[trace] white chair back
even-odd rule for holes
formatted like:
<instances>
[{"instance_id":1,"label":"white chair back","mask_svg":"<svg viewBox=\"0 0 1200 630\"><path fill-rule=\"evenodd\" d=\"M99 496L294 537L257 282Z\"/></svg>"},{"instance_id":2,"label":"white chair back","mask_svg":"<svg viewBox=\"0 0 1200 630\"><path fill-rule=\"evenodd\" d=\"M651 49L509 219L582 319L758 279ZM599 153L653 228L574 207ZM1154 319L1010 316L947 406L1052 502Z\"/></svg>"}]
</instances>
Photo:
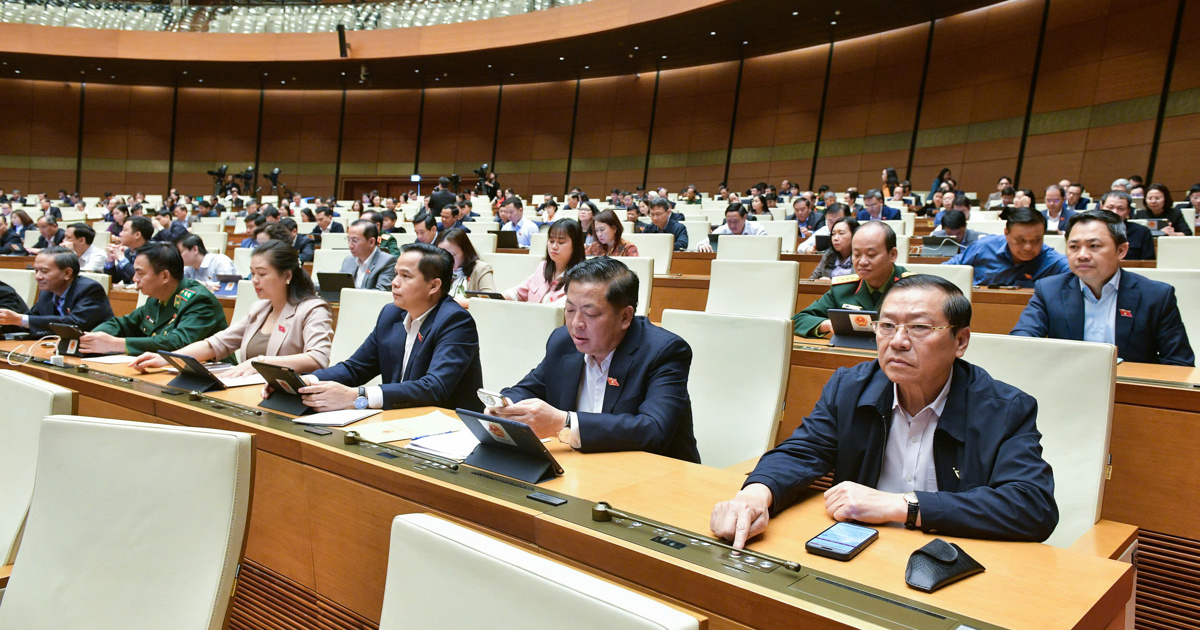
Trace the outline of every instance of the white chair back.
<instances>
[{"instance_id":1,"label":"white chair back","mask_svg":"<svg viewBox=\"0 0 1200 630\"><path fill-rule=\"evenodd\" d=\"M97 230L93 243L93 247L95 247L99 250L105 250L112 241L112 234L106 231Z\"/></svg>"},{"instance_id":2,"label":"white chair back","mask_svg":"<svg viewBox=\"0 0 1200 630\"><path fill-rule=\"evenodd\" d=\"M235 322L248 315L254 303L260 299L254 290L253 281L249 280L240 280L237 287L235 301L234 309L231 316L230 323Z\"/></svg>"},{"instance_id":3,"label":"white chair back","mask_svg":"<svg viewBox=\"0 0 1200 630\"><path fill-rule=\"evenodd\" d=\"M698 620L643 595L429 514L406 514L395 517L392 524L391 543L379 630L398 630L402 628L478 628L536 630L596 630L614 628L637 630L699 630ZM447 592L469 605L447 605ZM413 571L413 566L425 566L429 570Z\"/></svg>"},{"instance_id":4,"label":"white chair back","mask_svg":"<svg viewBox=\"0 0 1200 630\"><path fill-rule=\"evenodd\" d=\"M480 253L480 258L492 266L495 285L501 291L517 286L533 273L543 259L542 255L524 254L492 253Z\"/></svg>"},{"instance_id":5,"label":"white chair back","mask_svg":"<svg viewBox=\"0 0 1200 630\"><path fill-rule=\"evenodd\" d=\"M761 225L766 231L769 236L779 237L781 240L781 253L794 253L798 244L799 227L797 221L776 221L762 223Z\"/></svg>"},{"instance_id":6,"label":"white chair back","mask_svg":"<svg viewBox=\"0 0 1200 630\"><path fill-rule=\"evenodd\" d=\"M888 225L898 235L907 235L905 222L902 220L885 220L881 222Z\"/></svg>"},{"instance_id":7,"label":"white chair back","mask_svg":"<svg viewBox=\"0 0 1200 630\"><path fill-rule=\"evenodd\" d=\"M781 237L777 236L719 235L717 241L716 260L771 261L779 261L781 251Z\"/></svg>"},{"instance_id":8,"label":"white chair back","mask_svg":"<svg viewBox=\"0 0 1200 630\"><path fill-rule=\"evenodd\" d=\"M648 316L650 311L654 275L653 270L654 262L652 258L640 257L613 257L614 260L618 260L627 266L639 278L639 287L638 304L635 310L635 315Z\"/></svg>"},{"instance_id":9,"label":"white chair back","mask_svg":"<svg viewBox=\"0 0 1200 630\"><path fill-rule=\"evenodd\" d=\"M24 247L29 248L34 247L41 237L39 230L35 226L31 226L25 233L23 237L23 243Z\"/></svg>"},{"instance_id":10,"label":"white chair back","mask_svg":"<svg viewBox=\"0 0 1200 630\"><path fill-rule=\"evenodd\" d=\"M1014 386L1036 399L1038 405L1037 426L1042 435L1043 457L1053 468L1056 500L1060 515L1058 526L1046 542L1057 547L1069 547L1100 519L1106 475L1115 389L1116 347L1106 344L973 333L965 359L983 368L994 378ZM1072 375L1069 379L1047 378L1045 372L1030 366L1054 366L1056 373Z\"/></svg>"},{"instance_id":11,"label":"white chair back","mask_svg":"<svg viewBox=\"0 0 1200 630\"><path fill-rule=\"evenodd\" d=\"M207 251L214 253L226 254L229 234L223 231L219 232L200 232L195 234L202 239Z\"/></svg>"},{"instance_id":12,"label":"white chair back","mask_svg":"<svg viewBox=\"0 0 1200 630\"><path fill-rule=\"evenodd\" d=\"M564 324L564 309L560 306L481 298L471 298L469 302L472 316L476 323L479 337L479 350L483 373L483 384L486 389L496 391L516 384L541 362L545 355L546 343L551 333Z\"/></svg>"},{"instance_id":13,"label":"white chair back","mask_svg":"<svg viewBox=\"0 0 1200 630\"><path fill-rule=\"evenodd\" d=\"M251 272L251 260L254 250L250 248L243 247L239 247L234 250L233 263L239 274L246 278Z\"/></svg>"},{"instance_id":14,"label":"white chair back","mask_svg":"<svg viewBox=\"0 0 1200 630\"><path fill-rule=\"evenodd\" d=\"M799 274L799 263L794 261L747 261L713 260L711 267L710 283L705 311L709 313L763 317L790 318L795 311Z\"/></svg>"},{"instance_id":15,"label":"white chair back","mask_svg":"<svg viewBox=\"0 0 1200 630\"><path fill-rule=\"evenodd\" d=\"M631 230L627 230L624 234L623 238L638 247L639 256L652 258L655 262L655 275L661 275L669 274L674 250L674 236L670 234L634 234Z\"/></svg>"},{"instance_id":16,"label":"white chair back","mask_svg":"<svg viewBox=\"0 0 1200 630\"><path fill-rule=\"evenodd\" d=\"M478 254L489 253L495 253L497 248L497 242L498 236L494 233L474 230L466 235Z\"/></svg>"},{"instance_id":17,"label":"white chair back","mask_svg":"<svg viewBox=\"0 0 1200 630\"><path fill-rule=\"evenodd\" d=\"M0 608L0 627L30 630L79 627L142 630L169 628L221 629L225 624L244 548L255 455L252 434L54 414L42 420L34 491L20 553Z\"/></svg>"},{"instance_id":18,"label":"white chair back","mask_svg":"<svg viewBox=\"0 0 1200 630\"><path fill-rule=\"evenodd\" d=\"M897 257L896 264L903 266L908 264L910 253L910 237L907 235L896 234L897 244L897 249L898 253Z\"/></svg>"},{"instance_id":19,"label":"white chair back","mask_svg":"<svg viewBox=\"0 0 1200 630\"><path fill-rule=\"evenodd\" d=\"M37 286L34 271L25 269L0 269L0 280L12 287L15 291L25 302L28 307L32 308L35 302L37 293Z\"/></svg>"},{"instance_id":20,"label":"white chair back","mask_svg":"<svg viewBox=\"0 0 1200 630\"><path fill-rule=\"evenodd\" d=\"M1150 279L1169 284L1175 288L1175 295L1180 313L1190 342L1194 349L1200 341L1200 269L1161 269L1139 268L1124 270L1123 273L1134 273Z\"/></svg>"},{"instance_id":21,"label":"white chair back","mask_svg":"<svg viewBox=\"0 0 1200 630\"><path fill-rule=\"evenodd\" d=\"M330 354L330 366L348 358L360 347L375 327L379 315L383 308L394 301L390 292L359 289L342 289L338 306L338 316L334 332ZM371 383L378 383L378 375Z\"/></svg>"},{"instance_id":22,"label":"white chair back","mask_svg":"<svg viewBox=\"0 0 1200 630\"><path fill-rule=\"evenodd\" d=\"M709 222L704 218L699 220L686 220L681 223L687 231L689 242L688 251L696 251L698 247L701 243L707 243L711 229Z\"/></svg>"},{"instance_id":23,"label":"white chair back","mask_svg":"<svg viewBox=\"0 0 1200 630\"><path fill-rule=\"evenodd\" d=\"M0 397L6 401L6 412L0 415L0 476L4 481L0 485L0 566L12 564L26 517L33 488L41 420L47 415L70 414L76 412L74 392L65 388L14 370L0 370Z\"/></svg>"},{"instance_id":24,"label":"white chair back","mask_svg":"<svg viewBox=\"0 0 1200 630\"><path fill-rule=\"evenodd\" d=\"M325 232L321 236L321 240L320 249L339 249L344 250L349 249L348 242L348 234L341 232L337 233Z\"/></svg>"},{"instance_id":25,"label":"white chair back","mask_svg":"<svg viewBox=\"0 0 1200 630\"><path fill-rule=\"evenodd\" d=\"M791 357L792 326L789 318L736 316L668 309L662 313L662 327L681 336L692 347L693 357L687 383L693 411L693 425L702 461L707 466L726 467L759 455L771 447L782 411ZM738 396L730 396L727 387L734 382L738 383Z\"/></svg>"},{"instance_id":26,"label":"white chair back","mask_svg":"<svg viewBox=\"0 0 1200 630\"><path fill-rule=\"evenodd\" d=\"M198 222L192 224L188 230L194 234L203 233L211 233L223 231L223 221L217 216L212 218L203 218Z\"/></svg>"},{"instance_id":27,"label":"white chair back","mask_svg":"<svg viewBox=\"0 0 1200 630\"><path fill-rule=\"evenodd\" d=\"M531 235L530 244L528 251L530 254L539 258L544 257L547 251L548 239L548 228L545 230Z\"/></svg>"},{"instance_id":28,"label":"white chair back","mask_svg":"<svg viewBox=\"0 0 1200 630\"><path fill-rule=\"evenodd\" d=\"M1066 255L1066 242L1065 235L1061 234L1046 234L1044 237L1044 245L1048 246L1062 254Z\"/></svg>"},{"instance_id":29,"label":"white chair back","mask_svg":"<svg viewBox=\"0 0 1200 630\"><path fill-rule=\"evenodd\" d=\"M1200 269L1200 237L1171 236L1157 238L1157 259L1156 268L1161 269Z\"/></svg>"},{"instance_id":30,"label":"white chair back","mask_svg":"<svg viewBox=\"0 0 1200 630\"><path fill-rule=\"evenodd\" d=\"M999 220L976 220L972 219L967 222L967 227L983 234L1003 234L1007 222Z\"/></svg>"},{"instance_id":31,"label":"white chair back","mask_svg":"<svg viewBox=\"0 0 1200 630\"><path fill-rule=\"evenodd\" d=\"M110 292L111 287L112 277L105 273L81 271L80 276L88 278L97 282L102 286L106 295Z\"/></svg>"},{"instance_id":32,"label":"white chair back","mask_svg":"<svg viewBox=\"0 0 1200 630\"><path fill-rule=\"evenodd\" d=\"M318 273L335 273L340 272L342 263L350 253L346 250L330 250L323 249L314 251L314 257L312 270L313 280L316 281Z\"/></svg>"},{"instance_id":33,"label":"white chair back","mask_svg":"<svg viewBox=\"0 0 1200 630\"><path fill-rule=\"evenodd\" d=\"M973 267L969 265L916 264L901 265L910 272L933 275L949 280L960 289L968 300L972 298L973 278Z\"/></svg>"}]
</instances>

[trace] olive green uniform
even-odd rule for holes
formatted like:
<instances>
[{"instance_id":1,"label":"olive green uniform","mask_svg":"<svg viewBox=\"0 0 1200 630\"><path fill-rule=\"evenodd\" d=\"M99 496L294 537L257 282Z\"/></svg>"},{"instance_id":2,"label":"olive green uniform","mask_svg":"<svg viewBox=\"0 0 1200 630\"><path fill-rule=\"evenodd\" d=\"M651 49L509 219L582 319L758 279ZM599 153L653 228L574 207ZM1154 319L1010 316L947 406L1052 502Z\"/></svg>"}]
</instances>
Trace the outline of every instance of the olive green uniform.
<instances>
[{"instance_id":1,"label":"olive green uniform","mask_svg":"<svg viewBox=\"0 0 1200 630\"><path fill-rule=\"evenodd\" d=\"M820 337L817 331L820 324L828 318L828 312L832 309L847 309L870 311L878 311L887 292L894 282L907 275L913 275L900 266L894 265L891 276L881 289L873 291L857 274L840 276L832 280L832 286L823 296L807 308L792 317L795 336Z\"/></svg>"},{"instance_id":2,"label":"olive green uniform","mask_svg":"<svg viewBox=\"0 0 1200 630\"><path fill-rule=\"evenodd\" d=\"M127 354L135 355L143 352L162 350L173 351L217 333L227 328L227 320L219 300L199 282L186 278L181 280L173 295L164 303L152 297L143 305L127 315L110 319L95 328L95 332L102 332L125 339Z\"/></svg>"},{"instance_id":3,"label":"olive green uniform","mask_svg":"<svg viewBox=\"0 0 1200 630\"><path fill-rule=\"evenodd\" d=\"M399 244L393 235L389 233L380 234L378 246L390 255L399 256L400 252Z\"/></svg>"}]
</instances>

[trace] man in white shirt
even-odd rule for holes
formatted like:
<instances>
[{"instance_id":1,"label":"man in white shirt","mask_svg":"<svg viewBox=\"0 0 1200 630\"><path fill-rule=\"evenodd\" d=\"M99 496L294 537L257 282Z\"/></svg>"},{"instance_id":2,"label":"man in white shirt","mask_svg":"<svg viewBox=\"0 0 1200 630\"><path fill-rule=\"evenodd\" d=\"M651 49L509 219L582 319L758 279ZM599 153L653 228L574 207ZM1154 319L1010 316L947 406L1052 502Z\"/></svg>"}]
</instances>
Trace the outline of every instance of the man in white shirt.
<instances>
[{"instance_id":1,"label":"man in white shirt","mask_svg":"<svg viewBox=\"0 0 1200 630\"><path fill-rule=\"evenodd\" d=\"M217 283L219 276L240 276L232 260L224 254L207 252L201 236L191 234L182 238L176 243L184 262L184 277L203 283Z\"/></svg>"},{"instance_id":2,"label":"man in white shirt","mask_svg":"<svg viewBox=\"0 0 1200 630\"><path fill-rule=\"evenodd\" d=\"M768 235L766 230L758 221L752 222L746 220L748 212L742 204L730 204L727 208L725 214L726 220L724 225L720 226L711 233L715 235L739 235L762 236ZM697 245L696 251L701 252L713 252L710 242L702 242Z\"/></svg>"},{"instance_id":3,"label":"man in white shirt","mask_svg":"<svg viewBox=\"0 0 1200 630\"><path fill-rule=\"evenodd\" d=\"M798 249L798 253L803 254L812 254L817 253L816 242L818 236L830 236L833 224L845 215L847 208L844 204L834 202L826 208L825 215L825 224L812 233L813 235L804 241Z\"/></svg>"},{"instance_id":4,"label":"man in white shirt","mask_svg":"<svg viewBox=\"0 0 1200 630\"><path fill-rule=\"evenodd\" d=\"M78 258L81 271L103 273L107 255L105 251L93 246L96 234L92 228L83 223L74 223L66 227L65 235L62 245L74 251Z\"/></svg>"},{"instance_id":5,"label":"man in white shirt","mask_svg":"<svg viewBox=\"0 0 1200 630\"><path fill-rule=\"evenodd\" d=\"M351 224L347 240L351 254L343 260L340 272L354 274L355 288L373 290L388 291L395 273L396 256L391 255L378 247L378 228L371 220L360 219Z\"/></svg>"},{"instance_id":6,"label":"man in white shirt","mask_svg":"<svg viewBox=\"0 0 1200 630\"><path fill-rule=\"evenodd\" d=\"M501 231L517 231L518 246L526 248L530 247L532 236L538 232L538 226L531 221L523 218L523 206L521 200L515 196L507 198L501 206L507 210L509 218L507 223L502 226Z\"/></svg>"}]
</instances>

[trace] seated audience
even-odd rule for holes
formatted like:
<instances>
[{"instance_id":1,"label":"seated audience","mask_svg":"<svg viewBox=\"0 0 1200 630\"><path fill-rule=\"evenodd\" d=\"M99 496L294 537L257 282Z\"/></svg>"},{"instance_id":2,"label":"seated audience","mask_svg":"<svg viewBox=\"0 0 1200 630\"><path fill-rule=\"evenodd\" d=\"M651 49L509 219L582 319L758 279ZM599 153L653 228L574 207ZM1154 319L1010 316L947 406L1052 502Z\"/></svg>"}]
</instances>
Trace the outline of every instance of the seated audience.
<instances>
[{"instance_id":1,"label":"seated audience","mask_svg":"<svg viewBox=\"0 0 1200 630\"><path fill-rule=\"evenodd\" d=\"M637 257L639 255L637 246L623 239L624 226L613 210L606 210L598 214L592 224L595 234L595 240L589 245L585 245L585 251L587 256Z\"/></svg>"},{"instance_id":2,"label":"seated audience","mask_svg":"<svg viewBox=\"0 0 1200 630\"><path fill-rule=\"evenodd\" d=\"M390 255L398 256L400 252L399 244L394 236L390 233L384 231L384 219L381 212L370 210L360 214L360 219L364 219L372 221L376 226L379 236L379 241L378 246L383 250Z\"/></svg>"},{"instance_id":3,"label":"seated audience","mask_svg":"<svg viewBox=\"0 0 1200 630\"><path fill-rule=\"evenodd\" d=\"M36 336L50 335L49 323L72 325L83 331L90 331L103 322L112 318L113 314L107 294L99 283L91 279L79 276L80 269L79 260L72 251L60 246L52 246L41 250L34 262L35 279L38 287L38 296L33 308L26 313L24 302L18 298L20 309L0 308L0 326L18 326L29 331Z\"/></svg>"},{"instance_id":4,"label":"seated audience","mask_svg":"<svg viewBox=\"0 0 1200 630\"><path fill-rule=\"evenodd\" d=\"M853 269L852 246L852 239L859 226L858 220L852 218L844 217L839 219L834 223L831 238L831 248L826 250L817 266L810 276L809 280L832 279L854 273Z\"/></svg>"},{"instance_id":5,"label":"seated audience","mask_svg":"<svg viewBox=\"0 0 1200 630\"><path fill-rule=\"evenodd\" d=\"M0 255L27 255L21 238L14 230L10 228L8 219L0 214Z\"/></svg>"},{"instance_id":6,"label":"seated audience","mask_svg":"<svg viewBox=\"0 0 1200 630\"><path fill-rule=\"evenodd\" d=\"M715 505L709 525L714 533L739 547L768 528L769 519L804 497L811 483L833 470L833 486L823 494L826 512L832 519L870 524L903 523L905 527L950 536L1043 542L1059 522L1051 466L1043 459L1037 423L1037 402L1029 395L988 375L986 371L961 359L969 344L971 304L954 284L933 275L915 275L899 280L885 299L875 327L879 359L838 370L824 388L820 399L793 435L763 456L734 499Z\"/></svg>"},{"instance_id":7,"label":"seated audience","mask_svg":"<svg viewBox=\"0 0 1200 630\"><path fill-rule=\"evenodd\" d=\"M40 236L36 244L32 248L27 248L28 254L35 255L43 249L52 246L56 246L61 244L66 235L65 230L59 228L57 220L51 216L43 216L38 218L36 223Z\"/></svg>"},{"instance_id":8,"label":"seated audience","mask_svg":"<svg viewBox=\"0 0 1200 630\"><path fill-rule=\"evenodd\" d=\"M824 214L824 225L815 230L809 238L801 243L798 249L798 253L803 254L810 254L819 253L816 247L817 237L822 236L830 236L833 224L839 219L844 216L851 217L848 207L840 203L834 202L827 205Z\"/></svg>"},{"instance_id":9,"label":"seated audience","mask_svg":"<svg viewBox=\"0 0 1200 630\"><path fill-rule=\"evenodd\" d=\"M432 215L427 212L421 211L413 219L414 232L416 237L416 241L419 242L432 245L436 243L438 235L437 224Z\"/></svg>"},{"instance_id":10,"label":"seated audience","mask_svg":"<svg viewBox=\"0 0 1200 630\"><path fill-rule=\"evenodd\" d=\"M457 204L446 204L441 209L441 223L437 225L437 231L439 234L446 230L459 227L469 234L469 228L463 224L460 218L461 210Z\"/></svg>"},{"instance_id":11,"label":"seated audience","mask_svg":"<svg viewBox=\"0 0 1200 630\"><path fill-rule=\"evenodd\" d=\"M81 271L103 273L107 253L93 244L97 233L85 223L72 223L65 228L65 236L62 245L77 255Z\"/></svg>"},{"instance_id":12,"label":"seated audience","mask_svg":"<svg viewBox=\"0 0 1200 630\"><path fill-rule=\"evenodd\" d=\"M727 205L725 213L725 223L711 232L712 235L744 235L763 236L767 235L767 231L759 222L747 220L748 214L744 205L737 203ZM697 252L713 252L710 242L705 241L698 244L696 248Z\"/></svg>"},{"instance_id":13,"label":"seated audience","mask_svg":"<svg viewBox=\"0 0 1200 630\"><path fill-rule=\"evenodd\" d=\"M934 217L934 226L940 226L946 213L952 210L957 210L961 212L966 220L969 220L971 207L970 199L964 193L956 193L952 194L944 194L942 197L944 206Z\"/></svg>"},{"instance_id":14,"label":"seated audience","mask_svg":"<svg viewBox=\"0 0 1200 630\"><path fill-rule=\"evenodd\" d=\"M176 351L203 362L216 361L232 357L234 352L245 359L234 368L221 376L242 376L257 373L251 362L263 362L292 368L300 372L309 372L328 366L332 337L332 310L328 303L318 297L311 280L303 268L295 249L280 241L270 241L257 247L251 258L251 277L259 300L252 304L248 314L213 336L192 343ZM166 367L166 361L158 354L147 351L129 365L142 372L154 367Z\"/></svg>"},{"instance_id":15,"label":"seated audience","mask_svg":"<svg viewBox=\"0 0 1200 630\"><path fill-rule=\"evenodd\" d=\"M626 208L626 221L632 224L633 233L637 234L644 233L647 223L639 221L641 217L635 205L635 207Z\"/></svg>"},{"instance_id":16,"label":"seated audience","mask_svg":"<svg viewBox=\"0 0 1200 630\"><path fill-rule=\"evenodd\" d=\"M884 220L901 220L900 210L885 205L883 196L880 190L876 189L872 189L867 192L863 198L864 208L857 213L857 220L860 222Z\"/></svg>"},{"instance_id":17,"label":"seated audience","mask_svg":"<svg viewBox=\"0 0 1200 630\"><path fill-rule=\"evenodd\" d=\"M172 213L165 210L158 211L156 218L161 228L159 232L151 237L152 241L172 244L188 233L187 209L181 205L174 208L174 219L172 219Z\"/></svg>"},{"instance_id":18,"label":"seated audience","mask_svg":"<svg viewBox=\"0 0 1200 630\"><path fill-rule=\"evenodd\" d=\"M111 353L138 354L149 351L165 350L173 351L223 330L228 325L224 311L218 299L200 283L183 277L183 259L175 246L163 243L149 245L138 250L133 265L133 279L140 292L148 296L146 303L125 316L109 319L81 338L80 351L87 353Z\"/></svg>"},{"instance_id":19,"label":"seated audience","mask_svg":"<svg viewBox=\"0 0 1200 630\"><path fill-rule=\"evenodd\" d=\"M1116 214L1103 210L1078 212L1068 223L1066 236L1068 256L1071 273L1045 278L1036 283L1034 293L1013 331L1012 335L1078 340L1114 344L1122 360L1140 363L1159 363L1194 366L1194 357L1176 300L1174 287L1119 268L1128 248L1124 221Z\"/></svg>"},{"instance_id":20,"label":"seated audience","mask_svg":"<svg viewBox=\"0 0 1200 630\"><path fill-rule=\"evenodd\" d=\"M812 203L807 197L801 196L797 196L792 202L794 214L787 215L786 220L795 220L798 224L798 234L800 238L805 239L811 237L814 231L824 225L824 215L813 210Z\"/></svg>"},{"instance_id":21,"label":"seated audience","mask_svg":"<svg viewBox=\"0 0 1200 630\"><path fill-rule=\"evenodd\" d=\"M315 255L315 244L309 236L299 234L299 226L293 218L289 217L280 220L279 224L285 228L289 233L292 239L290 243L292 247L296 250L302 263L307 262L313 262Z\"/></svg>"},{"instance_id":22,"label":"seated audience","mask_svg":"<svg viewBox=\"0 0 1200 630\"><path fill-rule=\"evenodd\" d=\"M861 223L852 238L852 256L855 273L834 278L830 289L822 297L792 318L795 335L809 337L821 337L832 333L832 327L828 317L828 310L848 308L869 311L878 311L888 290L907 273L905 269L895 264L898 255L895 232L887 224L878 222Z\"/></svg>"},{"instance_id":23,"label":"seated audience","mask_svg":"<svg viewBox=\"0 0 1200 630\"><path fill-rule=\"evenodd\" d=\"M998 179L995 192L990 193L985 204L985 209L994 205L1008 205L1002 203L1002 197L1005 189L1012 186L1011 177L1003 176Z\"/></svg>"},{"instance_id":24,"label":"seated audience","mask_svg":"<svg viewBox=\"0 0 1200 630\"><path fill-rule=\"evenodd\" d=\"M502 224L501 231L517 231L517 242L520 247L528 248L533 235L539 232L537 224L530 220L523 217L523 205L521 200L513 195L502 202L501 207L507 216L507 223Z\"/></svg>"},{"instance_id":25,"label":"seated audience","mask_svg":"<svg viewBox=\"0 0 1200 630\"><path fill-rule=\"evenodd\" d=\"M1182 235L1193 236L1192 227L1188 225L1179 208L1175 207L1172 196L1168 188L1162 184L1152 183L1146 189L1144 199L1145 209L1137 211L1133 218L1140 219L1147 219L1166 220L1167 224L1160 229L1168 236Z\"/></svg>"},{"instance_id":26,"label":"seated audience","mask_svg":"<svg viewBox=\"0 0 1200 630\"><path fill-rule=\"evenodd\" d=\"M107 248L104 272L111 276L113 284L126 283L133 283L135 272L134 264L137 253L140 249L149 243L153 233L153 229L150 219L135 216L126 220L116 243L110 243Z\"/></svg>"},{"instance_id":27,"label":"seated audience","mask_svg":"<svg viewBox=\"0 0 1200 630\"><path fill-rule=\"evenodd\" d=\"M530 276L519 285L502 292L506 300L536 303L561 303L565 297L565 287L562 282L564 273L585 258L582 230L577 222L571 219L561 219L552 224L548 232L547 249L544 259Z\"/></svg>"},{"instance_id":28,"label":"seated audience","mask_svg":"<svg viewBox=\"0 0 1200 630\"><path fill-rule=\"evenodd\" d=\"M657 198L650 204L649 215L652 223L643 229L644 234L671 234L674 238L674 251L685 251L688 247L688 236L686 228L683 224L673 218L669 201L664 198Z\"/></svg>"},{"instance_id":29,"label":"seated audience","mask_svg":"<svg viewBox=\"0 0 1200 630\"><path fill-rule=\"evenodd\" d=\"M184 274L186 278L203 283L218 283L218 276L240 276L232 260L222 253L212 253L208 252L201 237L194 234L188 234L176 242L185 265Z\"/></svg>"},{"instance_id":30,"label":"seated audience","mask_svg":"<svg viewBox=\"0 0 1200 630\"><path fill-rule=\"evenodd\" d=\"M472 317L449 296L454 260L445 250L423 243L404 245L395 265L391 290L394 302L381 310L373 330L351 357L342 362L304 377L311 384L299 390L306 404L318 411L356 408L388 409L406 407L432 406L483 410L476 392L482 385L477 329ZM367 385L375 376L382 376L383 385Z\"/></svg>"},{"instance_id":31,"label":"seated audience","mask_svg":"<svg viewBox=\"0 0 1200 630\"><path fill-rule=\"evenodd\" d=\"M930 234L934 237L946 237L951 238L957 242L960 249L973 245L983 234L967 227L967 217L961 210L951 209L943 214L940 228Z\"/></svg>"},{"instance_id":32,"label":"seated audience","mask_svg":"<svg viewBox=\"0 0 1200 630\"><path fill-rule=\"evenodd\" d=\"M343 233L347 231L341 223L333 221L334 213L328 206L319 206L316 211L316 218L317 226L313 228L311 235L312 240L318 247L321 243L321 238L324 233Z\"/></svg>"},{"instance_id":33,"label":"seated audience","mask_svg":"<svg viewBox=\"0 0 1200 630\"><path fill-rule=\"evenodd\" d=\"M1156 260L1156 247L1154 238L1149 227L1136 223L1131 223L1129 219L1132 213L1132 199L1127 193L1113 190L1106 193L1100 198L1100 209L1112 212L1122 219L1126 233L1127 243L1129 247L1124 259L1129 260Z\"/></svg>"},{"instance_id":34,"label":"seated audience","mask_svg":"<svg viewBox=\"0 0 1200 630\"><path fill-rule=\"evenodd\" d=\"M496 292L493 268L489 263L481 260L469 237L463 229L451 228L443 233L439 246L450 254L454 261L452 281L449 294L462 308L468 308L469 302L465 291Z\"/></svg>"},{"instance_id":35,"label":"seated audience","mask_svg":"<svg viewBox=\"0 0 1200 630\"><path fill-rule=\"evenodd\" d=\"M1039 212L1027 207L1017 207L1009 212L1004 235L987 235L943 264L971 265L974 269L974 283L979 286L996 285L1030 288L1041 278L1069 272L1066 256L1043 244L1047 219Z\"/></svg>"},{"instance_id":36,"label":"seated audience","mask_svg":"<svg viewBox=\"0 0 1200 630\"><path fill-rule=\"evenodd\" d=\"M1046 190L1044 198L1045 210L1039 211L1046 217L1048 224L1048 230L1060 232L1065 232L1068 220L1074 215L1075 211L1065 206L1066 194L1063 188L1058 185L1050 185Z\"/></svg>"},{"instance_id":37,"label":"seated audience","mask_svg":"<svg viewBox=\"0 0 1200 630\"><path fill-rule=\"evenodd\" d=\"M21 240L23 244L25 233L34 225L34 221L29 216L23 209L17 209L10 214L11 228Z\"/></svg>"},{"instance_id":38,"label":"seated audience","mask_svg":"<svg viewBox=\"0 0 1200 630\"><path fill-rule=\"evenodd\" d=\"M500 392L515 403L506 407L489 409L487 413L528 424L540 438L554 437L582 452L598 452L640 450L693 462L700 461L692 424L692 413L687 384L692 357L690 346L678 336L650 323L646 317L636 316L639 277L614 258L598 257L581 262L566 273L566 324L550 334L544 360L517 384Z\"/></svg>"},{"instance_id":39,"label":"seated audience","mask_svg":"<svg viewBox=\"0 0 1200 630\"><path fill-rule=\"evenodd\" d=\"M1083 184L1071 182L1066 189L1066 200L1063 206L1071 210L1086 210L1092 200L1083 196Z\"/></svg>"},{"instance_id":40,"label":"seated audience","mask_svg":"<svg viewBox=\"0 0 1200 630\"><path fill-rule=\"evenodd\" d=\"M378 235L376 225L369 220L359 219L351 224L347 240L350 253L343 261L340 272L354 274L354 288L384 291L390 290L395 271L396 257L387 253L378 247Z\"/></svg>"}]
</instances>

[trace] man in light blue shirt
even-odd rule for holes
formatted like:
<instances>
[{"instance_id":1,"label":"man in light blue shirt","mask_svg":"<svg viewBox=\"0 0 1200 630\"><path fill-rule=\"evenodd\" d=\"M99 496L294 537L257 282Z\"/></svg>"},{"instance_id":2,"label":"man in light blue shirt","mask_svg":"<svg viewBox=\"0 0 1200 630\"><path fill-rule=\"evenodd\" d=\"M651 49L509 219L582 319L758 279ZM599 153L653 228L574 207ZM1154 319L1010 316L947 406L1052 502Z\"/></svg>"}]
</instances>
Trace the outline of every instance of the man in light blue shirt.
<instances>
[{"instance_id":1,"label":"man in light blue shirt","mask_svg":"<svg viewBox=\"0 0 1200 630\"><path fill-rule=\"evenodd\" d=\"M1083 296L1084 312L1084 341L1115 344L1115 327L1117 290L1120 282L1121 271L1118 266L1111 279L1102 286L1098 297L1088 283L1080 282L1080 288Z\"/></svg>"},{"instance_id":2,"label":"man in light blue shirt","mask_svg":"<svg viewBox=\"0 0 1200 630\"><path fill-rule=\"evenodd\" d=\"M1046 277L1070 272L1066 256L1043 244L1047 221L1041 213L1029 208L1015 208L1010 212L1004 235L990 235L979 239L976 243L943 264L971 265L974 269L974 283L979 286L996 285L1032 288L1037 280Z\"/></svg>"},{"instance_id":3,"label":"man in light blue shirt","mask_svg":"<svg viewBox=\"0 0 1200 630\"><path fill-rule=\"evenodd\" d=\"M520 199L514 196L506 199L503 204L503 208L508 211L509 221L501 227L501 231L516 231L518 245L525 248L530 247L532 236L540 231L535 223L523 218L523 206Z\"/></svg>"}]
</instances>

